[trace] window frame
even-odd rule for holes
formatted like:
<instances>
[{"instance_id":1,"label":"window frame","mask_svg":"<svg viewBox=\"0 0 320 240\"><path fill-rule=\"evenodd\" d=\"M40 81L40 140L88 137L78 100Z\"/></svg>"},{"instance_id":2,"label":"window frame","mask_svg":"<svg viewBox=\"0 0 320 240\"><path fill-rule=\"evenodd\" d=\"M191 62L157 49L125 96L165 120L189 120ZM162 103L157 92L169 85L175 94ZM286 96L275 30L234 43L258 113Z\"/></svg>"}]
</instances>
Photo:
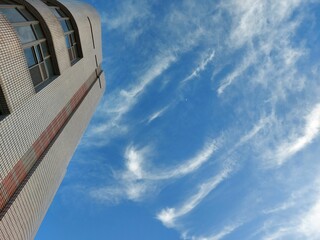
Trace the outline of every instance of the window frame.
<instances>
[{"instance_id":1,"label":"window frame","mask_svg":"<svg viewBox=\"0 0 320 240\"><path fill-rule=\"evenodd\" d=\"M73 65L80 59L79 54L79 48L77 42L78 42L76 36L75 29L71 20L65 12L59 6L53 5L48 6L51 11L59 21L65 36L66 44L71 65ZM71 40L71 35L73 35L74 41ZM64 24L66 25L67 31L65 29ZM59 17L58 15L54 13L58 13Z\"/></svg>"},{"instance_id":2,"label":"window frame","mask_svg":"<svg viewBox=\"0 0 320 240\"><path fill-rule=\"evenodd\" d=\"M49 8L54 15L60 23L61 26L64 33L65 38L66 42L66 46L68 51L69 58L71 65L73 65L77 62L83 57L82 52L80 38L77 26L73 17L69 10L67 9L61 4L59 2L47 0L42 0ZM68 31L65 31L62 21L66 22L64 23L68 29ZM73 34L73 37L74 41L71 40L72 36ZM70 47L67 46L70 45Z\"/></svg>"},{"instance_id":3,"label":"window frame","mask_svg":"<svg viewBox=\"0 0 320 240\"><path fill-rule=\"evenodd\" d=\"M27 7L21 4L17 4L13 1L9 1L14 4L0 4L0 9L15 9L26 21L12 22L9 21L15 30L17 35L20 40L22 49L24 50L30 48L35 62L35 64L30 66L27 58L26 54L24 54L32 80L34 86L36 90L44 83L56 77L56 68L53 62L54 57L55 56L51 55L52 49L49 49L49 43L46 37L47 37L43 27L43 23L40 22L34 14L34 11L30 11ZM22 36L16 29L20 27L30 27L35 40L30 41L23 43ZM32 73L35 68L39 69L40 74L40 78L38 78L39 75L33 75ZM45 57L43 47L45 45L47 54ZM41 59L41 61L38 57L37 50L38 48ZM46 66L51 63L51 66ZM49 68L53 70L50 72ZM20 10L23 9L23 11Z\"/></svg>"}]
</instances>

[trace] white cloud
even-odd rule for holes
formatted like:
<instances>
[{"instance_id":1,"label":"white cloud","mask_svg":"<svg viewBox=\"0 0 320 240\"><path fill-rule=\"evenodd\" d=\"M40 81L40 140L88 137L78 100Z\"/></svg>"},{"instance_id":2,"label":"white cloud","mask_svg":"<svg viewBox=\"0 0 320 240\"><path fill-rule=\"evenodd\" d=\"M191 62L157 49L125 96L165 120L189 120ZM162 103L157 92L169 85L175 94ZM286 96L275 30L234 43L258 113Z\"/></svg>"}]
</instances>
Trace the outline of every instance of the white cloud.
<instances>
[{"instance_id":1,"label":"white cloud","mask_svg":"<svg viewBox=\"0 0 320 240\"><path fill-rule=\"evenodd\" d=\"M148 117L147 122L148 124L156 119L160 117L169 109L170 105L170 104L166 106L155 112Z\"/></svg>"},{"instance_id":2,"label":"white cloud","mask_svg":"<svg viewBox=\"0 0 320 240\"><path fill-rule=\"evenodd\" d=\"M121 117L130 110L136 103L140 94L142 94L146 87L150 84L165 71L176 61L176 57L170 54L163 54L165 55L158 56L155 60L151 67L147 70L137 82L137 83L131 86L127 90L122 90L118 93L115 94L117 99L112 104L116 104L106 109L107 112L114 113Z\"/></svg>"},{"instance_id":3,"label":"white cloud","mask_svg":"<svg viewBox=\"0 0 320 240\"><path fill-rule=\"evenodd\" d=\"M113 173L116 181L114 185L97 188L91 191L91 196L96 199L103 201L114 203L117 203L123 199L129 199L133 201L140 201L156 191L161 183L166 180L180 178L196 171L203 165L210 160L214 152L217 148L217 142L213 140L208 140L200 151L197 152L195 156L185 161L181 164L176 166L172 166L165 169L160 169L157 167L151 165L150 159L154 154L153 149L149 146L139 149L130 144L124 152L125 166L124 170Z\"/></svg>"},{"instance_id":4,"label":"white cloud","mask_svg":"<svg viewBox=\"0 0 320 240\"><path fill-rule=\"evenodd\" d=\"M218 95L220 95L224 93L225 89L229 86L239 77L254 63L256 58L256 54L252 51L250 51L250 53L243 59L241 64L238 65L236 69L229 74L226 78L222 80L219 87L217 91Z\"/></svg>"},{"instance_id":5,"label":"white cloud","mask_svg":"<svg viewBox=\"0 0 320 240\"><path fill-rule=\"evenodd\" d=\"M203 164L210 160L215 150L217 150L217 141L213 140L209 140L209 141L205 143L204 147L199 151L197 153L195 156L185 161L180 165L173 167L170 168L172 169L163 169L159 171L149 171L149 173L145 175L146 180L147 179L154 180L163 180L173 178L181 177L188 174L193 172L200 168Z\"/></svg>"},{"instance_id":6,"label":"white cloud","mask_svg":"<svg viewBox=\"0 0 320 240\"><path fill-rule=\"evenodd\" d=\"M139 78L137 82L126 89L118 91L111 93L105 101L98 110L98 114L103 117L104 121L102 123L91 126L85 136L83 142L89 145L104 145L111 138L120 134L126 133L129 127L121 123L124 117L135 105L139 100L140 97L149 85L154 81L161 75L176 61L176 57L172 55L168 54L163 54L156 57L154 61L148 70ZM90 141L93 137L96 141Z\"/></svg>"},{"instance_id":7,"label":"white cloud","mask_svg":"<svg viewBox=\"0 0 320 240\"><path fill-rule=\"evenodd\" d=\"M221 172L208 181L202 184L198 187L198 191L183 203L179 206L175 208L166 208L161 210L157 215L157 219L159 219L165 226L170 227L174 227L176 223L177 219L187 214L200 204L203 199L223 181L229 176L232 171L232 167L230 166L226 166Z\"/></svg>"},{"instance_id":8,"label":"white cloud","mask_svg":"<svg viewBox=\"0 0 320 240\"><path fill-rule=\"evenodd\" d=\"M301 219L300 226L299 224L298 231L301 232L306 238L307 239L313 239L315 240L320 238L320 197L316 202L309 210Z\"/></svg>"},{"instance_id":9,"label":"white cloud","mask_svg":"<svg viewBox=\"0 0 320 240\"><path fill-rule=\"evenodd\" d=\"M264 117L259 120L246 134L242 136L238 142L228 151L228 155L229 154L241 146L247 143L253 138L269 123L271 119L271 116L267 117Z\"/></svg>"},{"instance_id":10,"label":"white cloud","mask_svg":"<svg viewBox=\"0 0 320 240\"><path fill-rule=\"evenodd\" d=\"M283 239L283 237L287 235L292 232L292 229L290 228L282 227L276 230L276 231L271 233L266 236L265 236L261 239L266 240L272 240Z\"/></svg>"},{"instance_id":11,"label":"white cloud","mask_svg":"<svg viewBox=\"0 0 320 240\"><path fill-rule=\"evenodd\" d=\"M233 224L235 225L230 225L226 226L219 232L215 234L208 236L189 236L187 232L184 232L182 235L182 239L187 240L220 240L222 239L233 232L241 226L243 224Z\"/></svg>"},{"instance_id":12,"label":"white cloud","mask_svg":"<svg viewBox=\"0 0 320 240\"><path fill-rule=\"evenodd\" d=\"M226 3L226 7L229 8L233 16L234 23L234 27L231 32L230 37L230 43L232 47L240 47L247 43L252 41L255 37L259 37L267 35L274 31L280 30L274 27L279 27L288 20L294 10L299 6L302 1L300 0L286 0L278 2L269 2L257 0L245 0L240 2L238 1L231 1L230 5Z\"/></svg>"},{"instance_id":13,"label":"white cloud","mask_svg":"<svg viewBox=\"0 0 320 240\"><path fill-rule=\"evenodd\" d=\"M102 146L107 144L114 137L128 133L131 128L125 115L140 101L140 97L149 85L153 83L156 78L164 76L165 71L171 67L182 56L198 45L203 41L211 41L210 47L214 44L212 36L212 28L217 26L218 18L206 17L211 12L210 7L216 7L215 3L205 4L197 4L191 1L185 1L181 3L172 3L162 19L154 19L151 12L153 1L147 1L125 0L120 3L118 8L111 12L102 14L105 23L104 26L110 30L114 29L118 29L125 33L139 32L137 35L142 31L148 31L148 29L153 33L155 30L159 36L158 40L153 39L156 52L154 58L149 60L154 54L147 56L145 61L134 66L138 73L141 72L140 76L137 80L126 79L134 84L120 91L116 90L109 92L104 101L100 106L96 114L98 121L94 121L94 125L90 126L81 144L92 145ZM204 61L195 73L199 73L208 63ZM211 61L214 55L211 51L207 61ZM138 30L133 26L139 26ZM139 71L142 69L148 69L144 71ZM161 115L155 115L156 118ZM152 24L153 28L149 29ZM141 31L140 27L144 28Z\"/></svg>"},{"instance_id":14,"label":"white cloud","mask_svg":"<svg viewBox=\"0 0 320 240\"><path fill-rule=\"evenodd\" d=\"M275 222L271 222L274 228L272 231L268 231L261 239L267 240L288 239L292 239L292 237L296 237L293 239L301 239L316 240L320 238L320 198L318 197L313 204L306 211L306 206L301 207L303 211L299 211L298 213L295 213Z\"/></svg>"},{"instance_id":15,"label":"white cloud","mask_svg":"<svg viewBox=\"0 0 320 240\"><path fill-rule=\"evenodd\" d=\"M137 1L133 0L124 0L118 5L118 9L113 9L113 11L109 13L110 12L102 12L101 20L102 22L108 29L113 30L115 29L126 30L130 27L132 27L136 21L143 20L143 19L151 17L150 6L148 2L148 1L141 0Z\"/></svg>"},{"instance_id":16,"label":"white cloud","mask_svg":"<svg viewBox=\"0 0 320 240\"><path fill-rule=\"evenodd\" d=\"M305 118L305 125L302 134L298 137L297 134L293 134L296 136L293 140L282 143L276 150L275 158L278 165L282 165L289 158L307 146L319 135L320 127L320 104L317 104Z\"/></svg>"},{"instance_id":17,"label":"white cloud","mask_svg":"<svg viewBox=\"0 0 320 240\"><path fill-rule=\"evenodd\" d=\"M289 19L293 12L304 2L300 0L267 2L255 0L246 0L244 1L226 1L221 6L232 15L232 27L228 39L226 48L233 54L241 49L245 54L231 56L238 59L240 63L222 80L217 91L218 95L222 95L226 89L240 79L246 82L263 85L273 89L271 98L275 101L281 98L285 98L287 90L299 90L303 85L305 79L295 76L297 72L295 64L304 56L305 52L302 46L293 46L291 39L301 22L301 18Z\"/></svg>"},{"instance_id":18,"label":"white cloud","mask_svg":"<svg viewBox=\"0 0 320 240\"><path fill-rule=\"evenodd\" d=\"M244 94L257 89L257 102L245 102L243 107L245 113L239 116L248 117L248 126L250 126L253 113L249 111L252 105L257 112L256 106L261 103L258 95L258 91L262 89L267 92L264 102L269 104L261 105L261 112L274 112L278 103L283 105L286 98L290 92L301 91L306 80L297 70L297 64L306 53L304 47L297 44L293 45L291 39L299 26L301 19L290 16L304 2L300 0L269 1L249 0L240 1L228 0L220 4L232 19L232 26L227 28L227 35L218 36L223 42L222 52L217 48L206 56L183 82L188 81L200 75L215 58L215 50L219 57L225 53L226 58L239 57L234 67L227 62L234 69L223 78L218 87L217 92L221 99L234 96L230 86L242 83L246 86L240 89ZM201 4L195 1L184 1L182 10L176 9L168 13L166 19L168 42L159 45L159 52L164 53L155 58L149 69L145 71L135 84L121 91L112 93L102 111L108 118L107 122L95 127L92 132L108 139L110 135L113 130L117 134L126 132L130 127L121 123L126 114L132 110L146 89L151 84L176 62L182 55L207 37L212 37L212 43L217 41L210 34L210 25L200 23L205 19L195 16L194 12L213 20L195 6ZM138 148L132 145L128 146L124 154L124 168L115 175L117 182L113 185L94 190L91 195L97 199L116 202L126 199L139 201L160 188L163 181L179 178L197 171L209 161L217 150L217 145L215 141L209 141L194 156L177 165L160 169L152 165L150 159L152 148ZM234 150L248 143L260 147L258 152L263 156L271 146L276 146L273 156L280 165L309 144L318 136L320 128L320 105L317 105L306 117L305 127L297 128L294 134L287 139L282 133L283 129L280 123L285 118L262 118L230 148L226 145L227 155L231 153L239 154ZM199 205L205 197L230 175L233 169L226 169L200 186L196 193L178 206L164 209L158 213L157 218L165 225L169 227L176 227L176 223L183 225L183 218ZM316 203L305 215L298 215L302 222L295 225L302 235L311 237L317 234L316 229L319 216L319 207ZM275 227L275 231L269 233L264 239L280 239L289 235L294 229L291 220L287 225L283 224ZM191 237L192 240L215 240L223 238L237 229L235 225L227 226L213 235L204 234L199 237ZM267 218L295 207L296 201L292 200L280 204L273 208L269 208L263 212ZM123 20L115 18L111 26L130 26L135 21L141 19L136 11L125 16ZM149 123L162 116L170 107L166 106L150 115L146 121ZM222 72L226 70L225 65L220 68ZM265 129L265 125L269 125L270 129ZM239 51L244 51L243 58ZM218 71L214 76L220 76ZM253 143L252 139L257 140Z\"/></svg>"},{"instance_id":19,"label":"white cloud","mask_svg":"<svg viewBox=\"0 0 320 240\"><path fill-rule=\"evenodd\" d=\"M218 233L212 236L204 238L203 239L204 240L218 240L222 239L226 236L233 232L237 229L238 229L240 225L239 224L237 225L232 225L224 227L224 229ZM200 239L198 240L201 240L202 238Z\"/></svg>"},{"instance_id":20,"label":"white cloud","mask_svg":"<svg viewBox=\"0 0 320 240\"><path fill-rule=\"evenodd\" d=\"M132 173L136 179L141 179L143 176L143 171L142 166L145 156L145 152L147 152L149 150L146 148L139 150L135 149L133 146L129 146L125 151L126 167L129 173Z\"/></svg>"},{"instance_id":21,"label":"white cloud","mask_svg":"<svg viewBox=\"0 0 320 240\"><path fill-rule=\"evenodd\" d=\"M185 83L185 82L190 80L198 76L201 72L205 70L208 64L213 60L215 55L215 50L211 51L210 52L205 58L201 60L196 69L194 69L192 73L181 82L181 83Z\"/></svg>"},{"instance_id":22,"label":"white cloud","mask_svg":"<svg viewBox=\"0 0 320 240\"><path fill-rule=\"evenodd\" d=\"M316 184L308 184L308 186L303 185L302 189L298 189L297 190L298 186L294 186L294 191L293 189L290 195L290 196L287 200L283 201L282 201L275 206L266 209L262 211L264 215L265 214L275 214L288 210L292 208L298 208L297 204L301 204L304 205L306 200L308 201L309 200L304 197L307 195L311 196L310 192L314 192L315 188L318 188L314 186Z\"/></svg>"},{"instance_id":23,"label":"white cloud","mask_svg":"<svg viewBox=\"0 0 320 240\"><path fill-rule=\"evenodd\" d=\"M264 214L271 214L276 213L282 211L284 211L290 208L295 206L295 202L291 200L292 201L288 201L281 204L273 208L269 209L263 211Z\"/></svg>"}]
</instances>

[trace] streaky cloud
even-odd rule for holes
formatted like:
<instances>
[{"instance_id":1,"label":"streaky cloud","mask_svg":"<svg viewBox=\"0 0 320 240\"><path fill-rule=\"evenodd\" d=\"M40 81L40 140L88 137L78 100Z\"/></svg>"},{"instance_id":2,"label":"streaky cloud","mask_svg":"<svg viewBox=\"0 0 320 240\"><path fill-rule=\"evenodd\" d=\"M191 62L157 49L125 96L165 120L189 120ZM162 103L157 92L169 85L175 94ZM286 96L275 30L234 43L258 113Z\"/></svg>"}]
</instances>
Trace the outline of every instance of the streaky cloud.
<instances>
[{"instance_id":1,"label":"streaky cloud","mask_svg":"<svg viewBox=\"0 0 320 240\"><path fill-rule=\"evenodd\" d=\"M215 50L211 50L213 51L210 51L207 57L203 59L202 59L198 65L198 67L194 69L192 73L181 82L181 84L187 83L186 82L191 80L196 77L199 76L200 73L205 70L208 64L212 61L213 61L215 54Z\"/></svg>"},{"instance_id":2,"label":"streaky cloud","mask_svg":"<svg viewBox=\"0 0 320 240\"><path fill-rule=\"evenodd\" d=\"M311 206L307 209L291 216L290 222L286 219L282 222L281 220L275 224L277 227L271 231L268 231L261 239L268 240L287 239L291 239L293 236L299 239L313 239L315 240L320 238L320 231L319 227L320 215L320 198L318 197Z\"/></svg>"},{"instance_id":3,"label":"streaky cloud","mask_svg":"<svg viewBox=\"0 0 320 240\"><path fill-rule=\"evenodd\" d=\"M253 138L269 123L270 123L272 116L267 116L269 117L264 117L259 120L247 133L243 135L240 139L228 152L229 154L231 153L238 148L243 145L250 141Z\"/></svg>"},{"instance_id":4,"label":"streaky cloud","mask_svg":"<svg viewBox=\"0 0 320 240\"><path fill-rule=\"evenodd\" d=\"M148 124L155 120L156 119L160 117L170 108L171 104L168 104L168 105L155 112L148 117L147 122Z\"/></svg>"},{"instance_id":5,"label":"streaky cloud","mask_svg":"<svg viewBox=\"0 0 320 240\"><path fill-rule=\"evenodd\" d=\"M225 227L219 232L218 233L208 237L198 239L201 240L220 240L222 239L233 232L241 226L241 224L237 224L233 225L230 225Z\"/></svg>"},{"instance_id":6,"label":"streaky cloud","mask_svg":"<svg viewBox=\"0 0 320 240\"><path fill-rule=\"evenodd\" d=\"M125 152L125 156L126 162L125 161L126 167L128 172L132 173L136 179L140 179L142 178L144 173L142 167L143 162L147 151L149 151L148 148L144 148L140 150L135 149L133 146L128 146Z\"/></svg>"},{"instance_id":7,"label":"streaky cloud","mask_svg":"<svg viewBox=\"0 0 320 240\"><path fill-rule=\"evenodd\" d=\"M183 177L196 171L203 165L210 160L215 150L217 150L217 140L208 140L204 145L202 149L197 152L195 156L185 161L180 165L165 169L159 169L146 160L154 154L154 150L151 146L146 146L142 148L138 148L131 144L127 146L124 152L124 169L114 173L114 179L117 181L112 185L93 189L90 193L91 197L98 200L117 204L124 199L128 199L134 201L141 201L157 190L162 182L168 180L172 180Z\"/></svg>"},{"instance_id":8,"label":"streaky cloud","mask_svg":"<svg viewBox=\"0 0 320 240\"><path fill-rule=\"evenodd\" d=\"M262 1L250 0L244 1L225 1L221 6L232 15L233 22L227 43L227 48L232 52L245 48L245 53L240 62L221 82L216 92L220 97L225 91L229 87L241 78L248 79L247 70L256 73L250 80L257 84L265 84L270 81L277 82L273 94L275 99L285 96L286 89L292 85L292 76L296 71L295 65L304 53L303 47L294 48L289 40L301 22L299 18L293 21L289 18L294 12L304 1L299 0L274 2L266 4ZM295 83L294 86L296 90L299 84ZM275 57L269 56L272 51ZM254 44L257 40L259 44ZM296 82L301 80L294 80Z\"/></svg>"},{"instance_id":9,"label":"streaky cloud","mask_svg":"<svg viewBox=\"0 0 320 240\"><path fill-rule=\"evenodd\" d=\"M232 72L224 79L222 81L217 91L218 95L222 95L227 87L228 87L249 68L254 62L256 57L254 52L253 51L249 53L248 56L244 57L244 58L241 64Z\"/></svg>"},{"instance_id":10,"label":"streaky cloud","mask_svg":"<svg viewBox=\"0 0 320 240\"><path fill-rule=\"evenodd\" d=\"M174 208L167 208L163 209L157 214L156 218L162 222L165 226L171 228L175 226L177 220L190 212L199 205L206 196L212 191L221 183L228 178L233 169L232 165L228 165L223 168L218 174L206 182L198 186L198 191L179 206Z\"/></svg>"},{"instance_id":11,"label":"streaky cloud","mask_svg":"<svg viewBox=\"0 0 320 240\"><path fill-rule=\"evenodd\" d=\"M107 29L112 30L122 31L128 34L135 35L137 31L142 29L136 29L134 25L137 21L145 20L152 17L152 14L150 10L150 5L149 1L141 0L137 1L133 0L124 0L120 2L120 3L117 9L113 9L113 12L103 11L101 14L101 19L102 23ZM127 30L130 29L130 31Z\"/></svg>"},{"instance_id":12,"label":"streaky cloud","mask_svg":"<svg viewBox=\"0 0 320 240\"><path fill-rule=\"evenodd\" d=\"M281 227L275 231L271 233L270 233L262 238L264 240L272 240L283 239L284 236L288 235L292 230L291 228L285 227Z\"/></svg>"},{"instance_id":13,"label":"streaky cloud","mask_svg":"<svg viewBox=\"0 0 320 240\"><path fill-rule=\"evenodd\" d=\"M280 145L276 150L275 156L276 162L279 166L283 164L291 157L295 154L303 149L311 143L312 143L315 138L319 135L320 129L320 103L319 103L314 106L314 107L309 114L305 116L305 124L301 135L295 139L287 141L281 144ZM297 134L294 135L297 136Z\"/></svg>"},{"instance_id":14,"label":"streaky cloud","mask_svg":"<svg viewBox=\"0 0 320 240\"><path fill-rule=\"evenodd\" d=\"M84 142L90 145L95 144L104 145L106 141L110 138L126 132L128 131L128 127L123 125L121 122L126 114L132 109L139 100L140 97L146 89L155 79L161 75L176 61L176 56L169 54L163 54L156 57L150 68L143 74L135 84L131 85L128 89L115 92L110 95L105 101L99 109L99 114L102 115L105 120L103 123L93 125L85 136ZM99 141L90 141L86 138L93 138L101 140Z\"/></svg>"},{"instance_id":15,"label":"streaky cloud","mask_svg":"<svg viewBox=\"0 0 320 240\"><path fill-rule=\"evenodd\" d=\"M152 172L154 171L149 171L149 173L145 175L146 180L147 179L154 180L162 180L180 177L186 175L195 171L199 168L210 159L217 148L218 144L216 140L211 140L207 142L206 142L203 148L199 151L198 151L196 155L183 163L168 170L169 169L161 169L163 170Z\"/></svg>"},{"instance_id":16,"label":"streaky cloud","mask_svg":"<svg viewBox=\"0 0 320 240\"><path fill-rule=\"evenodd\" d=\"M243 223L236 223L234 224L225 226L223 229L218 232L214 234L208 235L207 236L203 235L199 236L190 235L189 236L187 231L183 233L181 237L182 237L183 240L220 240L237 230Z\"/></svg>"},{"instance_id":17,"label":"streaky cloud","mask_svg":"<svg viewBox=\"0 0 320 240\"><path fill-rule=\"evenodd\" d=\"M319 226L320 220L320 196L311 208L307 211L305 215L301 217L301 219L300 223L298 227L298 231L302 233L306 238L307 239L319 239L320 237L320 230Z\"/></svg>"}]
</instances>

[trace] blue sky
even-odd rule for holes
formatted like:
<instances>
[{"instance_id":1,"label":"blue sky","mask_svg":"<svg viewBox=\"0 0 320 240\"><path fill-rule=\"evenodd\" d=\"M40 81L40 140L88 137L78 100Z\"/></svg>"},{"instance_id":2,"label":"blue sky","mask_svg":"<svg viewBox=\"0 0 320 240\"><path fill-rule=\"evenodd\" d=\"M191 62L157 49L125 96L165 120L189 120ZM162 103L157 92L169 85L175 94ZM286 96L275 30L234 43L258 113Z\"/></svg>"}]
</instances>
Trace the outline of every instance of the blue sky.
<instances>
[{"instance_id":1,"label":"blue sky","mask_svg":"<svg viewBox=\"0 0 320 240\"><path fill-rule=\"evenodd\" d=\"M67 174L43 222L36 239L108 239L159 240L182 239L186 240L255 239L320 239L320 150L319 146L320 116L320 5L318 0L284 0L280 1L256 0L186 0L182 1L154 0L92 0L88 2L97 8L102 18L104 69L107 81L107 90L69 166Z\"/></svg>"}]
</instances>

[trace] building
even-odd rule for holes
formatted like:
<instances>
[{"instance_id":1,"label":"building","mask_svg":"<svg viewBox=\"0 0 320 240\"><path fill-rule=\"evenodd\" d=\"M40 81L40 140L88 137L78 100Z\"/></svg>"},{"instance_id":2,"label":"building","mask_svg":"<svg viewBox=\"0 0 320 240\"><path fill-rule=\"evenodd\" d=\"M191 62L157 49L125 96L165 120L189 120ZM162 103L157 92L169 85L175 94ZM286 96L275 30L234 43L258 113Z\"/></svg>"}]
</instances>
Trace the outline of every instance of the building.
<instances>
[{"instance_id":1,"label":"building","mask_svg":"<svg viewBox=\"0 0 320 240\"><path fill-rule=\"evenodd\" d=\"M87 4L72 0L0 0L0 180L0 240L17 239L33 239L58 188L63 178L72 155L105 89L105 81L101 66L102 59L101 28L100 19L96 11Z\"/></svg>"}]
</instances>

